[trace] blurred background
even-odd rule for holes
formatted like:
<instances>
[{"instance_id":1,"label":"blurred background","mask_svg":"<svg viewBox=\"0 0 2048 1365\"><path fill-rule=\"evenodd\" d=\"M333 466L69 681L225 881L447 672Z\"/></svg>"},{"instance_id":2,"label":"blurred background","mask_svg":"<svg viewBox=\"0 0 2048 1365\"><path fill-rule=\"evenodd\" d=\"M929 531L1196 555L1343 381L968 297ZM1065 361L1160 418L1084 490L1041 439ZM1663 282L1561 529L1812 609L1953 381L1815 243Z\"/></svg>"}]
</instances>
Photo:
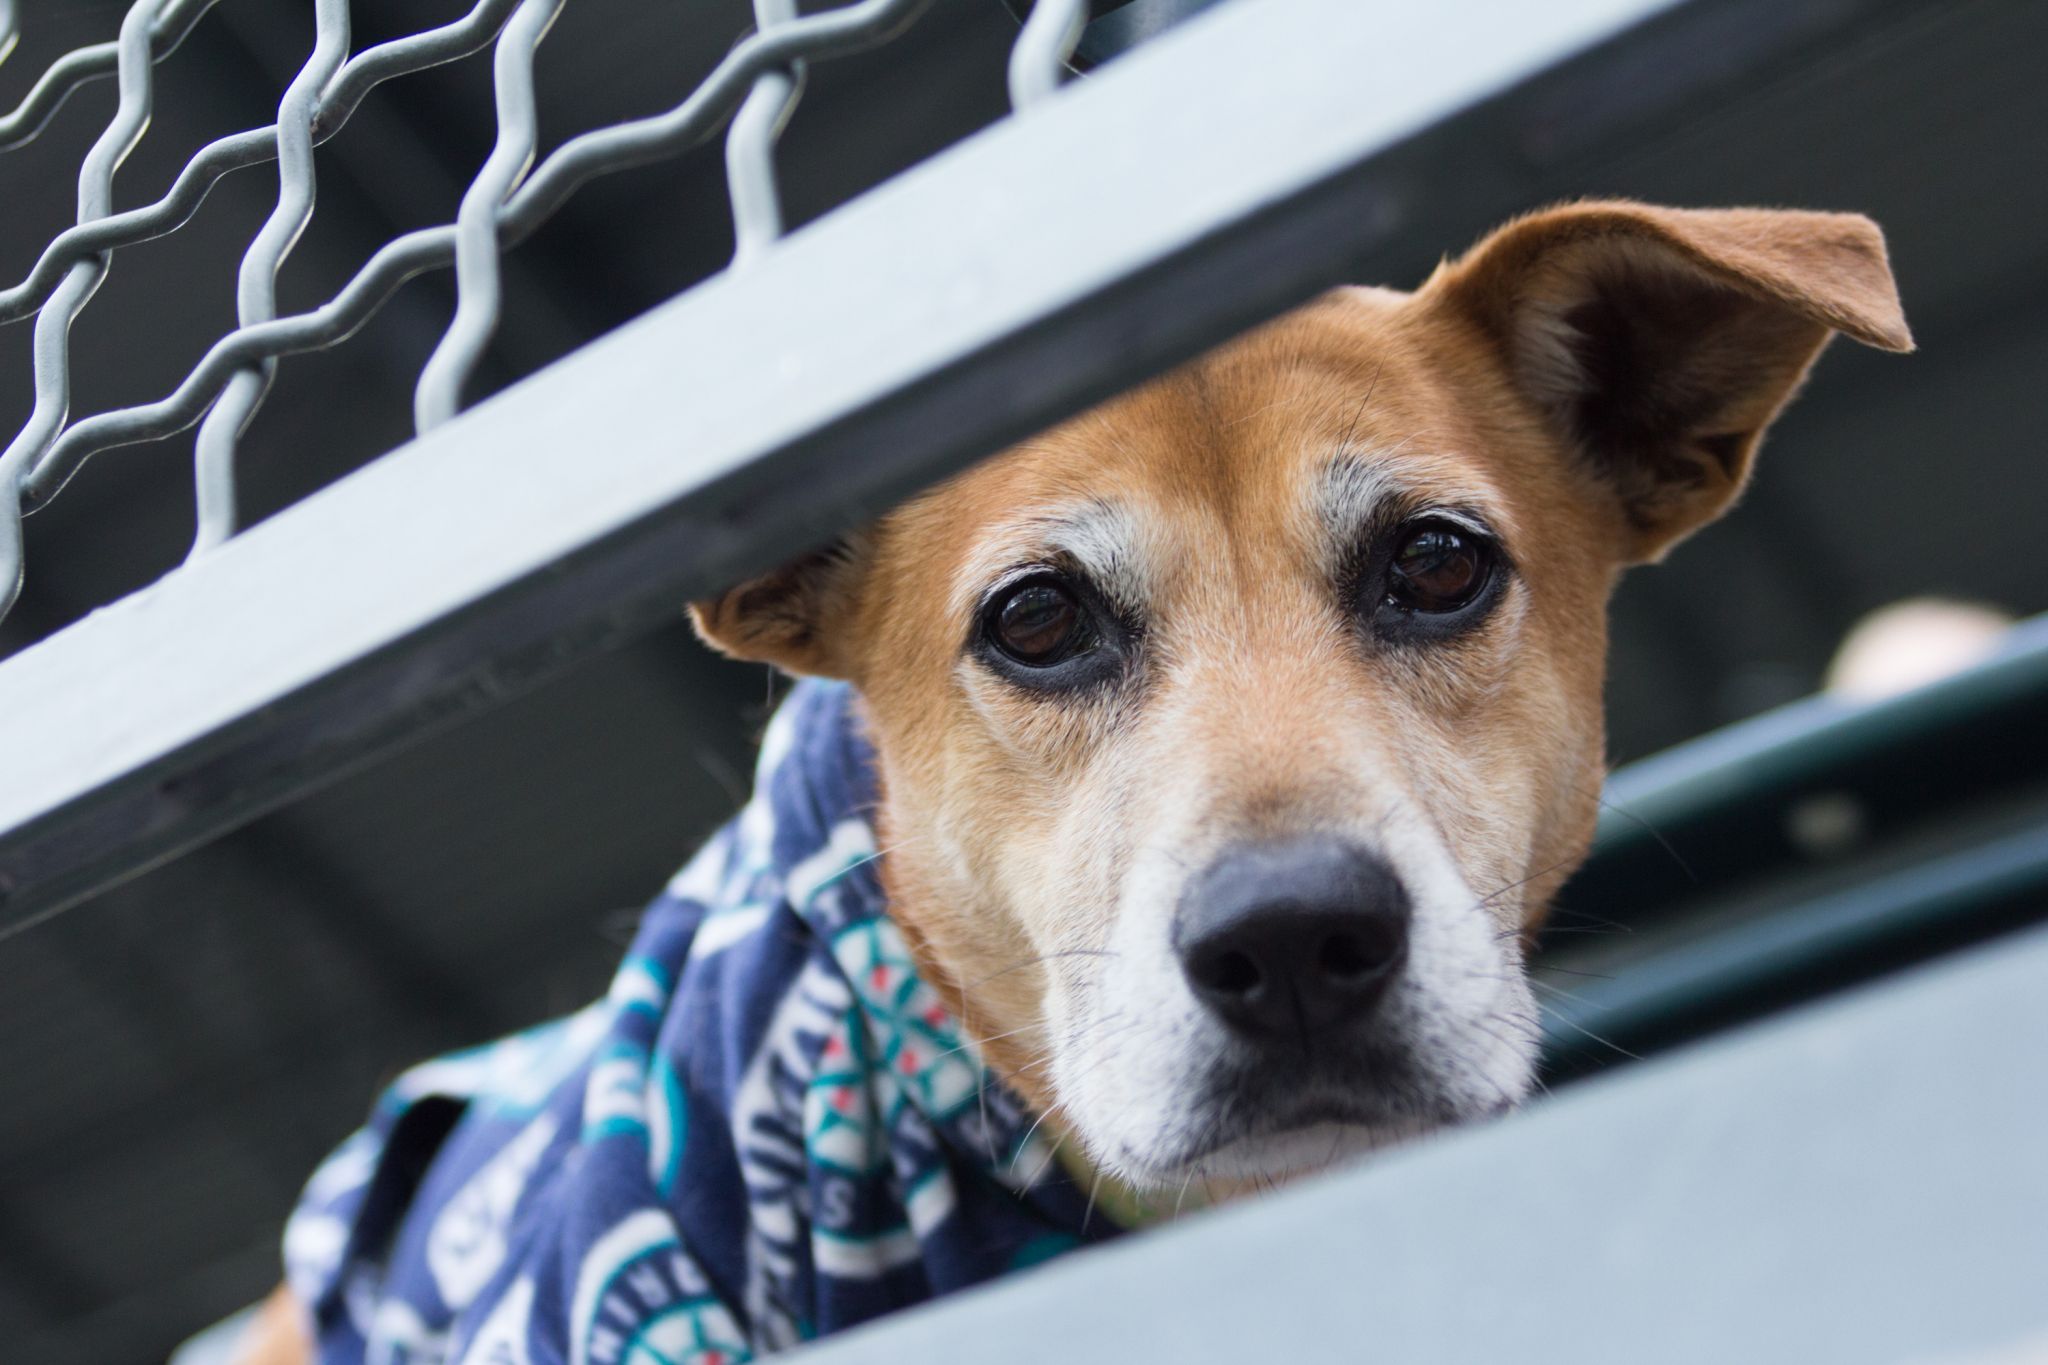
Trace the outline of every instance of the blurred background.
<instances>
[{"instance_id":1,"label":"blurred background","mask_svg":"<svg viewBox=\"0 0 2048 1365\"><path fill-rule=\"evenodd\" d=\"M0 1355L10 1362L157 1361L177 1338L262 1294L277 1278L277 1233L302 1179L404 1063L574 1007L601 990L646 898L745 794L752 742L779 688L764 670L717 661L696 644L678 623L0 945ZM1973 599L2019 617L2048 609L2048 464L2039 455L2048 342L2048 168L2038 130L2048 127L2048 7L2017 0L1860 6L1798 61L1662 98L1657 69L1638 71L1615 113L1643 129L1620 156L1538 145L1519 164L1530 206L1572 194L1626 195L1685 205L1756 204L1864 210L1884 224L1921 353L1904 360L1837 346L1770 441L1744 509L1620 591L1609 701L1612 757L1633 760L1813 692L1844 633L1871 609L1913 594ZM476 394L519 378L723 267L732 244L717 142L679 161L595 181L507 261L507 313ZM943 0L895 44L818 67L780 153L789 216L798 224L1005 115L1003 70L1016 25L998 0ZM487 63L474 59L381 86L319 158L319 211L280 279L284 313L321 303L394 233L447 220L494 137ZM234 319L234 267L277 192L267 165L227 177L184 232L120 252L108 282L72 332L78 414L167 394ZM289 504L410 437L410 387L452 312L451 281L437 273L411 283L347 346L289 360L242 447L243 492L252 520ZM188 435L100 455L28 529L28 586L0 631L0 657L159 577L184 557L193 515ZM576 0L540 52L542 153L582 130L668 107L749 28L745 0ZM310 4L223 0L159 72L154 127L116 181L118 207L154 200L204 141L266 122L312 41ZM18 280L71 217L77 164L115 104L111 81L75 95L36 142L0 158L0 284ZM29 0L20 50L0 70L1 111L61 52L115 35L120 4ZM357 47L456 18L464 0L355 0ZM29 323L0 328L0 431L12 435L30 410ZM1403 286L1455 242L1416 242Z\"/></svg>"}]
</instances>

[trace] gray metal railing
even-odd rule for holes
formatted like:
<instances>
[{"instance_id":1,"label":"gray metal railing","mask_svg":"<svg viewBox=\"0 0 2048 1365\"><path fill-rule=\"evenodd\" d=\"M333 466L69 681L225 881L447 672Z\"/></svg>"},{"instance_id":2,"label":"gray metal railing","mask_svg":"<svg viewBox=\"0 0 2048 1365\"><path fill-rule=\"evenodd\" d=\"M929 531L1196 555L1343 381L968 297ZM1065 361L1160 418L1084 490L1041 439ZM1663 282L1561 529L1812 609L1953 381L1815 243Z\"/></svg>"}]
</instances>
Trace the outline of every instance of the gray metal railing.
<instances>
[{"instance_id":1,"label":"gray metal railing","mask_svg":"<svg viewBox=\"0 0 2048 1365\"><path fill-rule=\"evenodd\" d=\"M523 73L556 3L482 0L453 23L348 55L335 4L274 125L205 147L159 203L111 214L110 177L148 109L151 65L202 18L210 0L139 0L118 43L63 58L0 127L23 136L82 80L115 75L125 98L84 169L81 222L53 240L26 281L0 294L0 320L36 312L37 408L0 460L0 596L16 590L20 506L45 503L94 451L200 425L198 550L181 569L0 664L0 936L300 796L421 734L478 712L674 615L675 603L713 591L839 532L936 480L1346 279L1402 280L1669 116L1821 52L1849 23L1924 10L1935 0L1467 0L1456 11L1351 0L1236 0L1216 5L1082 82L1061 88L1061 54L1097 2L1040 0L1019 38L1009 78L1028 108L791 235L782 236L772 149L809 64L884 42L934 0L861 0L805 14L762 0L754 32L668 111L575 136L528 170L534 109ZM496 260L595 175L672 156L727 126L737 266L460 415L462 383L496 320ZM481 50L496 40L500 136L452 223L396 236L322 307L274 319L268 282L310 200L306 158L379 82ZM342 341L409 276L455 264L456 319L419 382L419 438L261 523L235 535L233 444L279 357ZM123 245L176 230L222 174L280 154L279 204L243 259L239 323L159 402L71 419L65 331ZM577 451L577 478L560 478L561 451Z\"/></svg>"},{"instance_id":2,"label":"gray metal railing","mask_svg":"<svg viewBox=\"0 0 2048 1365\"><path fill-rule=\"evenodd\" d=\"M803 64L877 43L907 24L928 0L865 0L796 17L773 5L705 81L667 112L574 137L521 176L530 115L519 71L551 5L486 0L456 23L345 58L333 15L275 128L225 138L202 153L161 204L109 218L102 194L8 306L41 305L39 415L0 459L0 539L18 555L13 497L45 502L93 451L217 419L201 430L202 550L177 572L0 664L0 935L311 790L402 741L503 698L903 496L1365 268L1395 279L1414 268L1412 243L1455 243L1527 199L1522 184L1451 170L1497 140L1498 103L1540 72L1666 7L1662 0L1574 0L1534 10L1503 0L1474 5L1463 24L1341 0L1222 3L1075 86L1057 89L1080 0L1046 0L1026 24L1010 74L1031 107L788 237L778 238L770 148ZM64 327L121 244L175 228L219 175L296 146L280 185L376 82L484 47L497 34L501 138L453 223L389 241L329 303L298 316L270 319L266 279L302 208L288 191L243 266L242 323L163 401L67 422ZM717 130L737 110L728 143L741 264L451 421L476 334L492 324L495 252L527 234L590 176L672 155ZM461 294L455 325L419 389L420 438L232 539L232 440L277 357L344 339L409 275L455 262ZM146 106L150 62L198 0L143 0L128 18L120 74L131 112ZM96 180L135 135L117 115ZM578 451L578 479L558 477L561 450ZM1569 64L1538 82L1586 80ZM1798 33L1768 29L1760 53Z\"/></svg>"}]
</instances>

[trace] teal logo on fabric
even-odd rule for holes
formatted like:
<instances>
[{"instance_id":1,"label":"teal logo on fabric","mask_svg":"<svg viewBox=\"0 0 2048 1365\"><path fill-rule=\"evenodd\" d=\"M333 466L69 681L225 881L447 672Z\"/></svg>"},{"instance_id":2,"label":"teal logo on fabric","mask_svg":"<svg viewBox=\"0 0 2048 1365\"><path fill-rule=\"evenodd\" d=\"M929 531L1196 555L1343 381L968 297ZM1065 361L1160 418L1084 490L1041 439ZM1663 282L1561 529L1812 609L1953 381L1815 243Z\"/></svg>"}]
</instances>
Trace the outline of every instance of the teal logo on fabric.
<instances>
[{"instance_id":1,"label":"teal logo on fabric","mask_svg":"<svg viewBox=\"0 0 2048 1365\"><path fill-rule=\"evenodd\" d=\"M708 1277L679 1242L673 1223L661 1211L649 1209L633 1213L597 1240L579 1268L574 1306L573 1365L733 1365L753 1358L736 1320L712 1291Z\"/></svg>"}]
</instances>

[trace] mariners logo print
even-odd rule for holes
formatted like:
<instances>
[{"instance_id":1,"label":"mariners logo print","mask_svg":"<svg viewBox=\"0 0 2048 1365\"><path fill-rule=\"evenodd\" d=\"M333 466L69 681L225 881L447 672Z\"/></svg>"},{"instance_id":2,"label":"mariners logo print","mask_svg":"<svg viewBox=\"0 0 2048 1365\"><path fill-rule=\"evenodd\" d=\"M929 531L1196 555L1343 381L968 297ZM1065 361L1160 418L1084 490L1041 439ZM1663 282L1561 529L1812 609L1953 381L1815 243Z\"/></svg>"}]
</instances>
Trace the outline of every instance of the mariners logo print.
<instances>
[{"instance_id":1,"label":"mariners logo print","mask_svg":"<svg viewBox=\"0 0 2048 1365\"><path fill-rule=\"evenodd\" d=\"M449 1361L471 1365L736 1365L1113 1231L1058 1168L1031 1112L989 1075L971 1041L920 972L886 906L875 862L873 766L845 686L806 682L794 690L765 737L754 797L652 904L607 997L565 1021L415 1068L373 1110L369 1124L316 1175L293 1219L286 1254L292 1285L313 1312L322 1362Z\"/></svg>"}]
</instances>

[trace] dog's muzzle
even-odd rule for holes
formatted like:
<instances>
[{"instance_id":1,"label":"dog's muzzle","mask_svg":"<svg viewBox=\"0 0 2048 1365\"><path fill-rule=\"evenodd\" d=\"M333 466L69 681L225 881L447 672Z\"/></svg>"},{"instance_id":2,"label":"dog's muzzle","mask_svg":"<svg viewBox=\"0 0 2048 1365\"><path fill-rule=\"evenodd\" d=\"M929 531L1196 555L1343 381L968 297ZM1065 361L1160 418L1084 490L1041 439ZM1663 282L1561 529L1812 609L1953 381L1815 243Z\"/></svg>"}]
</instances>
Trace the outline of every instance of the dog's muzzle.
<instances>
[{"instance_id":1,"label":"dog's muzzle","mask_svg":"<svg viewBox=\"0 0 2048 1365\"><path fill-rule=\"evenodd\" d=\"M1172 942L1191 991L1236 1037L1260 1050L1291 1044L1310 1050L1313 1040L1364 1028L1406 960L1411 907L1402 882L1381 858L1355 845L1328 836L1245 845L1227 851L1188 884L1172 924Z\"/></svg>"}]
</instances>

